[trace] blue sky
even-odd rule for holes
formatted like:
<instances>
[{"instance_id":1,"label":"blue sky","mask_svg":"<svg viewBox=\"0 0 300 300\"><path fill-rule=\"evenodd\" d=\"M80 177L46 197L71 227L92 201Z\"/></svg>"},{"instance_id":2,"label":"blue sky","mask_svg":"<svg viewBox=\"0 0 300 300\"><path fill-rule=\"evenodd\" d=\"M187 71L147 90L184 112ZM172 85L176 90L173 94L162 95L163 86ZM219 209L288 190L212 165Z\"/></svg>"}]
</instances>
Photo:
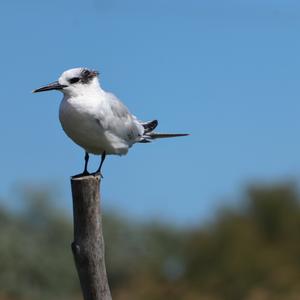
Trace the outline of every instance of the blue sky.
<instances>
[{"instance_id":1,"label":"blue sky","mask_svg":"<svg viewBox=\"0 0 300 300\"><path fill-rule=\"evenodd\" d=\"M104 165L102 188L103 201L106 208L116 209L122 214L141 219L158 218L182 224L191 224L210 218L221 205L233 203L244 186L250 182L268 182L299 179L300 127L299 119L300 99L300 38L300 1L283 0L219 1L116 0L58 1L3 1L0 12L1 60L0 82L2 87L0 128L1 132L1 162L3 174L0 187L1 199L9 199L18 184L57 185L62 205L69 208L71 204L69 185L69 176L83 170L83 151L64 136L58 120L58 111L61 95L56 92L32 95L30 91L56 79L65 70L73 67L84 66L99 70L103 88L113 92L141 119L159 119L159 131L190 132L190 137L134 146L126 157L109 157ZM98 159L92 158L91 169L97 169Z\"/></svg>"}]
</instances>

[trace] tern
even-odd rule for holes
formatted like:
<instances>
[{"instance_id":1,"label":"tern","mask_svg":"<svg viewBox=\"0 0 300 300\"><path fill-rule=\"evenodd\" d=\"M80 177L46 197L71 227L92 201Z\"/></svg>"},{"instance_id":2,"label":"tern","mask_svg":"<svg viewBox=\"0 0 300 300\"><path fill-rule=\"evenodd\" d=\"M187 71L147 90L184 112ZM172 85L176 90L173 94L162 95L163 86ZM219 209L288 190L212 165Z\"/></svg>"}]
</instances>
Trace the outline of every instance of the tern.
<instances>
[{"instance_id":1,"label":"tern","mask_svg":"<svg viewBox=\"0 0 300 300\"><path fill-rule=\"evenodd\" d=\"M99 167L93 174L102 176L101 169L104 161L107 155L123 155L127 154L129 148L136 143L148 143L155 139L176 137L189 135L184 133L159 133L154 131L158 124L157 120L142 122L129 112L128 108L113 94L103 90L98 79L99 75L97 71L86 68L73 68L62 73L58 80L45 86L34 90L33 93L55 90L62 92L63 96L59 110L59 117L62 128L67 135L71 139L85 150L85 158L84 171L76 176L80 176L89 175L88 166L89 154L101 155L101 159Z\"/></svg>"}]
</instances>

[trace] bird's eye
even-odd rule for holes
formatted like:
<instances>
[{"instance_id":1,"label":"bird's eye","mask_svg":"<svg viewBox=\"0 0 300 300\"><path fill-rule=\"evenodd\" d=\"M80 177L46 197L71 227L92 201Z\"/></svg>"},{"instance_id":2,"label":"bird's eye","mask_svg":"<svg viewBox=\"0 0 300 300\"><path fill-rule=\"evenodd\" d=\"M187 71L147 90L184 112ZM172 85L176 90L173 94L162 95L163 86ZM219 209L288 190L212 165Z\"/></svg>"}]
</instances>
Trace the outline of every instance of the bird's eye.
<instances>
[{"instance_id":1,"label":"bird's eye","mask_svg":"<svg viewBox=\"0 0 300 300\"><path fill-rule=\"evenodd\" d=\"M68 81L72 84L73 84L79 81L81 79L78 77L73 77L75 78L72 78Z\"/></svg>"}]
</instances>

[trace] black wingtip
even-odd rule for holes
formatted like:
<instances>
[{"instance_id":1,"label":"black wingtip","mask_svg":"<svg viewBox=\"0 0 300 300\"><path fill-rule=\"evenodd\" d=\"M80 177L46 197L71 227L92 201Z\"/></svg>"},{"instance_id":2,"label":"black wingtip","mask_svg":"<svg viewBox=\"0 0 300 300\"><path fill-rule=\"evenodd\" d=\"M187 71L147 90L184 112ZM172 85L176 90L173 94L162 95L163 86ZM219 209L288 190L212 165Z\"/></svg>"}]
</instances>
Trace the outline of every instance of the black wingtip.
<instances>
[{"instance_id":1,"label":"black wingtip","mask_svg":"<svg viewBox=\"0 0 300 300\"><path fill-rule=\"evenodd\" d=\"M158 120L154 120L147 122L142 124L142 125L144 128L144 133L148 133L154 130L158 125Z\"/></svg>"}]
</instances>

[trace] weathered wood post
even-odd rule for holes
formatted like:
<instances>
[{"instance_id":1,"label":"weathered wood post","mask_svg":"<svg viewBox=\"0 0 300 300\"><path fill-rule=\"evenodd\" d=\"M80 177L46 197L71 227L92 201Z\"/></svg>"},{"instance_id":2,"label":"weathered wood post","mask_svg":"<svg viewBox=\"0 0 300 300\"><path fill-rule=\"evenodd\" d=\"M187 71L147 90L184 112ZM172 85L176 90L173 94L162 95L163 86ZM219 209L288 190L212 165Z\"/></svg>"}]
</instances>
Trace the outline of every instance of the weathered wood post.
<instances>
[{"instance_id":1,"label":"weathered wood post","mask_svg":"<svg viewBox=\"0 0 300 300\"><path fill-rule=\"evenodd\" d=\"M84 177L71 178L71 183L73 203L74 237L72 245L72 250L76 267L78 273L84 300L111 300L111 296L106 273L104 250L104 242L102 230L102 223L99 192L100 188L100 176L82 176Z\"/></svg>"}]
</instances>

